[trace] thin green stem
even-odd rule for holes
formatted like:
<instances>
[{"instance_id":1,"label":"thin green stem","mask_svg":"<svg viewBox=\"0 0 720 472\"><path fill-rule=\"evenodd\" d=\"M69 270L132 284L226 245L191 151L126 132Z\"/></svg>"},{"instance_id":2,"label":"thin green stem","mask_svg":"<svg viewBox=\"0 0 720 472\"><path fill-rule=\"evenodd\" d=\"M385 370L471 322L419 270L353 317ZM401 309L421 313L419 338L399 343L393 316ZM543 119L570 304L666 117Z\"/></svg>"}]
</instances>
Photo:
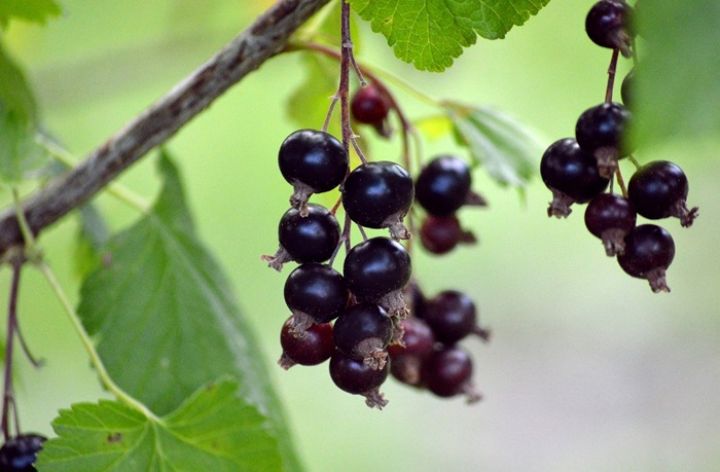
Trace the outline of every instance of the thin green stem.
<instances>
[{"instance_id":1,"label":"thin green stem","mask_svg":"<svg viewBox=\"0 0 720 472\"><path fill-rule=\"evenodd\" d=\"M120 201L142 213L148 213L151 205L141 196L124 186L116 182L110 182L105 189L108 193ZM75 167L77 159L68 151L43 135L40 134L36 136L36 142L41 146L57 161L69 168Z\"/></svg>"},{"instance_id":2,"label":"thin green stem","mask_svg":"<svg viewBox=\"0 0 720 472\"><path fill-rule=\"evenodd\" d=\"M131 408L140 412L149 419L158 422L162 421L144 405L119 387L112 379L106 369L90 337L84 328L77 313L62 288L50 266L44 261L39 261L37 264L38 269L42 272L54 293L60 302L80 339L104 387L109 391L121 402Z\"/></svg>"},{"instance_id":3,"label":"thin green stem","mask_svg":"<svg viewBox=\"0 0 720 472\"><path fill-rule=\"evenodd\" d=\"M25 217L24 212L19 195L19 193L16 187L12 187L11 191L18 222L23 239L25 243L25 247L26 251L33 255L35 254L36 246L35 238Z\"/></svg>"}]
</instances>

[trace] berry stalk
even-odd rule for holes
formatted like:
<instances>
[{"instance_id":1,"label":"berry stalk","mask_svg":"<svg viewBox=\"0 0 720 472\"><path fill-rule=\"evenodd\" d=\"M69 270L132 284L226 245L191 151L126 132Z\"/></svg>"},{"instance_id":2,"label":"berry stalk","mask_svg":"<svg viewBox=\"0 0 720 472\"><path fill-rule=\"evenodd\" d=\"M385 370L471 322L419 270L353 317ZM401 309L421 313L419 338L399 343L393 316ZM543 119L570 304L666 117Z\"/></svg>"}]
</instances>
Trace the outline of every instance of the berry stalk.
<instances>
[{"instance_id":1,"label":"berry stalk","mask_svg":"<svg viewBox=\"0 0 720 472\"><path fill-rule=\"evenodd\" d=\"M9 429L10 407L15 408L12 370L13 364L14 341L17 322L17 302L22 264L21 256L17 256L11 261L12 271L12 278L9 299L7 325L3 391L2 414L0 425L4 437L6 441L10 439L11 435Z\"/></svg>"},{"instance_id":2,"label":"berry stalk","mask_svg":"<svg viewBox=\"0 0 720 472\"><path fill-rule=\"evenodd\" d=\"M608 79L605 97L605 103L609 104L612 103L614 87L615 78L616 78L617 65L619 57L619 49L615 48L613 51L610 63L608 70Z\"/></svg>"}]
</instances>

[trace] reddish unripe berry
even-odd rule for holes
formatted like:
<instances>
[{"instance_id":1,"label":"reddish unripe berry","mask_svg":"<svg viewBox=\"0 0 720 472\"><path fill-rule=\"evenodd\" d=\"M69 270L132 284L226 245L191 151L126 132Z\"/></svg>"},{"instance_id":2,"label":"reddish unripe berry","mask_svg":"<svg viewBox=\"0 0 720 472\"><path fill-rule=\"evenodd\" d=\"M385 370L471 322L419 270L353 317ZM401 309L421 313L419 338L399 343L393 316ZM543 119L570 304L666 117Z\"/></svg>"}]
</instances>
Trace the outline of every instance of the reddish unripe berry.
<instances>
[{"instance_id":1,"label":"reddish unripe berry","mask_svg":"<svg viewBox=\"0 0 720 472\"><path fill-rule=\"evenodd\" d=\"M297 364L309 366L320 364L330 358L334 350L332 325L328 323L312 325L304 331L298 332L293 325L293 318L291 317L284 324L281 331L280 340L283 352L278 364L285 369L289 369L292 365Z\"/></svg>"},{"instance_id":2,"label":"reddish unripe berry","mask_svg":"<svg viewBox=\"0 0 720 472\"><path fill-rule=\"evenodd\" d=\"M489 340L489 332L477 326L477 313L475 303L466 295L457 291L444 291L431 299L426 308L424 319L432 330L437 340L447 345L452 345L472 333L476 334L485 340Z\"/></svg>"},{"instance_id":3,"label":"reddish unripe berry","mask_svg":"<svg viewBox=\"0 0 720 472\"><path fill-rule=\"evenodd\" d=\"M469 403L481 400L481 396L474 388L472 384L473 363L469 354L464 350L458 347L446 347L435 352L423 363L422 372L422 381L424 386L434 394L440 397L451 397L461 394L465 394Z\"/></svg>"},{"instance_id":4,"label":"reddish unripe berry","mask_svg":"<svg viewBox=\"0 0 720 472\"><path fill-rule=\"evenodd\" d=\"M359 89L352 98L351 105L351 110L354 120L360 123L372 125L381 125L387 118L390 108L390 101L386 95L377 87L373 83Z\"/></svg>"},{"instance_id":5,"label":"reddish unripe berry","mask_svg":"<svg viewBox=\"0 0 720 472\"><path fill-rule=\"evenodd\" d=\"M476 239L472 233L463 230L456 216L438 217L430 215L423 222L420 231L420 236L423 247L429 252L435 254L440 255L448 253L459 244L463 243L470 244L476 242Z\"/></svg>"}]
</instances>

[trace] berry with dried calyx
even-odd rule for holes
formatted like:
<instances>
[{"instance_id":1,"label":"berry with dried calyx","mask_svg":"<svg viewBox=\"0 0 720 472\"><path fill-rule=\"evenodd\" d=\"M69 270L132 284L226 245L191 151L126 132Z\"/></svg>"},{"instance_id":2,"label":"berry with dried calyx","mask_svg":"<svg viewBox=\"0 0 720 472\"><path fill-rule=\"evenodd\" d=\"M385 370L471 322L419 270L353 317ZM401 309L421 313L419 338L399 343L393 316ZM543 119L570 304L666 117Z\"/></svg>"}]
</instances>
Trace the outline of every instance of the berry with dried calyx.
<instances>
[{"instance_id":1,"label":"berry with dried calyx","mask_svg":"<svg viewBox=\"0 0 720 472\"><path fill-rule=\"evenodd\" d=\"M336 347L345 354L356 359L361 360L370 367L377 370L384 368L387 361L387 347L393 335L393 323L385 310L377 305L364 303L348 307L336 321L334 327L334 342Z\"/></svg>"},{"instance_id":2,"label":"berry with dried calyx","mask_svg":"<svg viewBox=\"0 0 720 472\"><path fill-rule=\"evenodd\" d=\"M343 276L329 266L316 263L302 264L290 273L284 287L284 298L293 315L292 320L292 327L297 333L301 333L314 323L327 323L338 317L348 303L349 295Z\"/></svg>"},{"instance_id":3,"label":"berry with dried calyx","mask_svg":"<svg viewBox=\"0 0 720 472\"><path fill-rule=\"evenodd\" d=\"M387 364L381 369L374 369L365 364L362 360L357 360L338 351L336 351L331 358L329 366L330 375L335 385L344 391L352 394L363 395L366 399L366 403L369 407L381 409L388 403L378 389L385 381L387 377L389 368Z\"/></svg>"},{"instance_id":4,"label":"berry with dried calyx","mask_svg":"<svg viewBox=\"0 0 720 472\"><path fill-rule=\"evenodd\" d=\"M440 156L435 158L423 168L416 181L416 198L418 202L429 214L437 216L447 216L451 215L464 205L472 205L485 206L486 202L483 198L471 190L472 179L469 166L463 160L453 156Z\"/></svg>"},{"instance_id":5,"label":"berry with dried calyx","mask_svg":"<svg viewBox=\"0 0 720 472\"><path fill-rule=\"evenodd\" d=\"M490 333L487 329L479 327L477 323L477 309L470 297L458 291L448 290L440 293L431 299L427 305L424 315L424 319L432 330L437 341L447 345L452 345L472 333L477 335L485 341L489 341Z\"/></svg>"},{"instance_id":6,"label":"berry with dried calyx","mask_svg":"<svg viewBox=\"0 0 720 472\"><path fill-rule=\"evenodd\" d=\"M328 323L318 324L313 324L301 333L294 328L292 316L284 324L281 331L280 339L283 352L277 363L286 370L296 364L308 366L317 365L329 359L334 351L333 336L333 329L332 325Z\"/></svg>"},{"instance_id":7,"label":"berry with dried calyx","mask_svg":"<svg viewBox=\"0 0 720 472\"><path fill-rule=\"evenodd\" d=\"M422 362L432 354L435 340L432 330L423 320L411 317L401 321L401 329L403 333L399 344L389 345L388 350L391 360L391 374L398 380L406 384L416 386L420 384Z\"/></svg>"},{"instance_id":8,"label":"berry with dried calyx","mask_svg":"<svg viewBox=\"0 0 720 472\"><path fill-rule=\"evenodd\" d=\"M666 282L666 271L674 259L675 251L675 245L670 233L661 227L654 225L648 224L638 226L627 235L625 241L625 250L623 254L618 256L618 261L623 270L631 276L648 280L654 293L671 291Z\"/></svg>"},{"instance_id":9,"label":"berry with dried calyx","mask_svg":"<svg viewBox=\"0 0 720 472\"><path fill-rule=\"evenodd\" d=\"M588 230L594 235L602 240L608 256L615 256L624 252L624 240L627 234L636 226L636 213L632 204L625 198L619 195L611 194L600 194L590 201L585 212L585 223Z\"/></svg>"},{"instance_id":10,"label":"berry with dried calyx","mask_svg":"<svg viewBox=\"0 0 720 472\"><path fill-rule=\"evenodd\" d=\"M482 399L482 395L475 389L472 382L473 366L471 357L464 349L457 347L445 347L434 352L428 359L423 362L422 371L422 384L435 395L441 397L452 397L457 395L464 394L468 403L476 402Z\"/></svg>"},{"instance_id":11,"label":"berry with dried calyx","mask_svg":"<svg viewBox=\"0 0 720 472\"><path fill-rule=\"evenodd\" d=\"M600 175L610 179L617 167L617 160L627 156L632 151L626 139L626 130L630 127L631 112L621 104L613 103L605 103L591 108L582 113L576 124L576 138L579 145L582 149L596 158Z\"/></svg>"},{"instance_id":12,"label":"berry with dried calyx","mask_svg":"<svg viewBox=\"0 0 720 472\"><path fill-rule=\"evenodd\" d=\"M599 0L591 9L586 18L586 31L591 40L596 44L600 46L612 49L618 49L627 57L632 56L632 39L634 35L632 24L633 9L623 0Z\"/></svg>"},{"instance_id":13,"label":"berry with dried calyx","mask_svg":"<svg viewBox=\"0 0 720 472\"><path fill-rule=\"evenodd\" d=\"M37 455L42 449L43 445L47 438L41 435L33 433L26 433L7 439L0 449L0 471L5 472L33 472L36 470L33 464L35 463Z\"/></svg>"},{"instance_id":14,"label":"berry with dried calyx","mask_svg":"<svg viewBox=\"0 0 720 472\"><path fill-rule=\"evenodd\" d=\"M656 161L643 166L634 174L629 183L628 190L629 198L637 210L638 214L650 219L660 219L670 217L675 217L679 218L683 227L690 227L698 214L698 207L688 209L686 200L689 190L688 180L681 168L672 162L664 161Z\"/></svg>"}]
</instances>

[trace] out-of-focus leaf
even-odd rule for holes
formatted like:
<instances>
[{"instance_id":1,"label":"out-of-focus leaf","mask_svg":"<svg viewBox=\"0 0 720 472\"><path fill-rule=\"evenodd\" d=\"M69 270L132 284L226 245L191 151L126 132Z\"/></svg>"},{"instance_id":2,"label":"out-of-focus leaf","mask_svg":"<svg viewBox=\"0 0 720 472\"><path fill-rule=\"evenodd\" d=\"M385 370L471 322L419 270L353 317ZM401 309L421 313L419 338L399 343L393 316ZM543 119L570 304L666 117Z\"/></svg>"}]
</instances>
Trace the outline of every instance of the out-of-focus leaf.
<instances>
[{"instance_id":1,"label":"out-of-focus leaf","mask_svg":"<svg viewBox=\"0 0 720 472\"><path fill-rule=\"evenodd\" d=\"M230 380L203 387L186 400L178 409L158 421L115 401L101 401L97 404L85 403L75 404L68 410L62 410L58 418L53 421L53 427L58 436L46 442L39 456L37 465L40 471L56 472L139 471L161 472L166 471L212 471L223 472L254 471L283 471L276 439L265 428L266 419L255 408L237 396L238 384Z\"/></svg>"},{"instance_id":2,"label":"out-of-focus leaf","mask_svg":"<svg viewBox=\"0 0 720 472\"><path fill-rule=\"evenodd\" d=\"M197 238L178 172L165 153L159 161L165 184L153 208L130 228L112 237L107 247L111 263L102 265L85 280L82 287L79 313L88 332L98 339L97 349L113 379L125 390L160 415L170 412L200 386L223 375L231 375L238 380L242 394L270 418L269 428L280 444L284 470L296 471L301 469L293 450L284 421L282 410L269 381L261 351L250 329L239 312L227 279L219 265Z\"/></svg>"},{"instance_id":3,"label":"out-of-focus leaf","mask_svg":"<svg viewBox=\"0 0 720 472\"><path fill-rule=\"evenodd\" d=\"M522 124L505 114L492 109L468 107L447 101L444 108L454 125L457 141L468 148L475 165L482 165L492 178L501 184L523 188L535 172L542 149L537 139Z\"/></svg>"},{"instance_id":4,"label":"out-of-focus leaf","mask_svg":"<svg viewBox=\"0 0 720 472\"><path fill-rule=\"evenodd\" d=\"M60 5L54 0L0 0L0 26L5 27L11 18L16 18L35 23L44 24L49 18L57 16L61 13Z\"/></svg>"},{"instance_id":5,"label":"out-of-focus leaf","mask_svg":"<svg viewBox=\"0 0 720 472\"><path fill-rule=\"evenodd\" d=\"M303 53L301 59L305 74L305 78L291 94L288 99L286 108L289 118L300 127L305 128L320 129L324 123L333 95L337 92L338 82L338 63L327 58L310 53ZM340 108L338 103L329 130L334 136L340 136L340 128L339 124Z\"/></svg>"},{"instance_id":6,"label":"out-of-focus leaf","mask_svg":"<svg viewBox=\"0 0 720 472\"><path fill-rule=\"evenodd\" d=\"M522 25L533 15L537 14L542 7L548 4L549 0L350 0L351 4L361 17L370 22L373 30L384 35L398 58L410 63L420 70L441 71L450 66L455 58L459 57L465 48L475 43L477 35L490 39L502 39L512 27Z\"/></svg>"},{"instance_id":7,"label":"out-of-focus leaf","mask_svg":"<svg viewBox=\"0 0 720 472\"><path fill-rule=\"evenodd\" d=\"M102 255L110 237L109 230L105 221L97 208L91 204L87 204L80 208L78 213L80 226L77 233L75 244L75 266L77 274L81 277L84 277L93 271L97 269L102 261Z\"/></svg>"},{"instance_id":8,"label":"out-of-focus leaf","mask_svg":"<svg viewBox=\"0 0 720 472\"><path fill-rule=\"evenodd\" d=\"M414 122L415 128L425 136L428 140L435 140L443 137L453 132L453 123L447 115L435 115L418 120Z\"/></svg>"}]
</instances>

